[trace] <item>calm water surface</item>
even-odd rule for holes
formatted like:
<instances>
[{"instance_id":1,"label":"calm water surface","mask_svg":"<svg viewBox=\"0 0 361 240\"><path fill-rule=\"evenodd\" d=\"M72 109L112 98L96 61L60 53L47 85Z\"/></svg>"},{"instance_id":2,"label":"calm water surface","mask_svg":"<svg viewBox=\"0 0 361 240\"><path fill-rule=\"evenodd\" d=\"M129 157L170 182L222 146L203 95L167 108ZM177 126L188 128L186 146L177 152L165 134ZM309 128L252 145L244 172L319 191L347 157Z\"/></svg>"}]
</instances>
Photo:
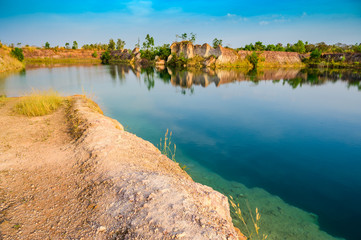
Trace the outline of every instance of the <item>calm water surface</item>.
<instances>
[{"instance_id":1,"label":"calm water surface","mask_svg":"<svg viewBox=\"0 0 361 240\"><path fill-rule=\"evenodd\" d=\"M173 140L177 145L176 160L188 166L188 171L195 180L211 186L227 195L233 195L239 203L246 197L254 208L259 207L262 217L261 230L270 235L268 239L331 239L331 236L349 239L358 239L361 214L361 100L360 74L347 72L311 72L279 69L247 74L235 71L201 72L140 70L122 66L102 66L96 65L28 69L24 72L0 77L0 92L10 96L18 96L33 89L55 89L65 95L78 94L84 91L95 98L108 116L115 118L124 125L127 130L157 145L167 129L173 131ZM285 223L294 225L285 228Z\"/></svg>"}]
</instances>

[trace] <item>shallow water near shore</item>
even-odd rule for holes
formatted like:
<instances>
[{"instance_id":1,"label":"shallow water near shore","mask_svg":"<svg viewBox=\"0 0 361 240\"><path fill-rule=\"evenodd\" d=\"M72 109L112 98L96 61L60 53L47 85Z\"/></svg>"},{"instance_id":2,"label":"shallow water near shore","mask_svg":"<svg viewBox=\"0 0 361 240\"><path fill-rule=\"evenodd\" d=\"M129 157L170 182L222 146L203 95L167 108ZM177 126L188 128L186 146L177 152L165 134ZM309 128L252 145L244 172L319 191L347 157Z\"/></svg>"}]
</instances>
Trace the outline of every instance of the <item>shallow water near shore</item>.
<instances>
[{"instance_id":1,"label":"shallow water near shore","mask_svg":"<svg viewBox=\"0 0 361 240\"><path fill-rule=\"evenodd\" d=\"M332 239L332 236L349 239L359 239L358 224L361 217L361 160L361 100L360 73L322 70L276 69L266 71L246 73L239 71L189 71L138 69L114 65L107 66L97 65L92 66L71 66L51 68L32 68L20 73L0 77L0 93L9 96L19 96L33 89L54 89L65 95L78 94L84 91L96 100L107 115L116 119L129 131L157 145L167 129L173 132L172 141L177 144L176 160L187 166L189 173L194 180L210 186L228 196L232 195L247 215L247 202L252 213L257 206L261 214L260 231L270 236L266 239ZM234 222L243 232L247 231L239 220Z\"/></svg>"}]
</instances>

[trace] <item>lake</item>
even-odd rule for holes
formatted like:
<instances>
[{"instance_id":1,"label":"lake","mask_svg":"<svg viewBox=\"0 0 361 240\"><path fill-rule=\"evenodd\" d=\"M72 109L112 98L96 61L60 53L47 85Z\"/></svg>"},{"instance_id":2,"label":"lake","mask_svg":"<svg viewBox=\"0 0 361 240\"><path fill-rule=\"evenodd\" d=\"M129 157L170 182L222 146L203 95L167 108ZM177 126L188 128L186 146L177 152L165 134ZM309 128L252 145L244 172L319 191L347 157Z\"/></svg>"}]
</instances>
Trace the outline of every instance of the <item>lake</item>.
<instances>
[{"instance_id":1,"label":"lake","mask_svg":"<svg viewBox=\"0 0 361 240\"><path fill-rule=\"evenodd\" d=\"M21 95L35 89L54 89L65 95L86 93L100 105L106 115L116 119L130 132L157 145L167 130L172 131L172 142L176 144L176 161L187 167L187 171L195 181L208 185L228 196L232 196L241 208L248 226L252 228L250 213L254 214L257 207L261 215L260 233L269 235L267 239L359 239L359 229L361 214L361 74L350 71L276 69L245 73L239 70L180 71L168 69L142 69L119 65L28 67L25 71L14 74L0 75L0 93L10 97ZM241 221L235 218L234 223L247 235L247 230Z\"/></svg>"}]
</instances>

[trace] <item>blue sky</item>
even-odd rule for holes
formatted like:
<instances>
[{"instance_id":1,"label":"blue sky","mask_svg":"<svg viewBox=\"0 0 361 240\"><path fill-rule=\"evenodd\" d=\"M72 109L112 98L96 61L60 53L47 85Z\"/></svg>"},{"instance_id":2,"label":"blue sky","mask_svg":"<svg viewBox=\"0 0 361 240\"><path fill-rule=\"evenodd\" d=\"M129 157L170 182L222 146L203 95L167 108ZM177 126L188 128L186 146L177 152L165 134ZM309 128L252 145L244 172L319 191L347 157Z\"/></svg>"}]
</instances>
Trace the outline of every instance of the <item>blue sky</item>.
<instances>
[{"instance_id":1,"label":"blue sky","mask_svg":"<svg viewBox=\"0 0 361 240\"><path fill-rule=\"evenodd\" d=\"M308 42L345 43L352 44L361 42L361 1L351 0L337 1L331 0L313 1L309 0L299 1L270 1L260 0L256 2L239 0L207 1L202 0L188 1L162 0L102 1L97 0L85 1L70 0L56 1L8 1L0 0L0 40L5 43L20 43L41 46L47 41L53 46L57 45L62 46L67 42L78 41L79 45L98 42L106 43L111 38L115 39L120 38L126 41L128 48L133 48L138 39L142 42L147 33L154 36L156 45L174 42L176 34L193 32L197 34L197 43L211 42L216 37L222 39L224 44L233 47L239 47L252 42L261 41L267 44L272 43L293 43L300 39Z\"/></svg>"}]
</instances>

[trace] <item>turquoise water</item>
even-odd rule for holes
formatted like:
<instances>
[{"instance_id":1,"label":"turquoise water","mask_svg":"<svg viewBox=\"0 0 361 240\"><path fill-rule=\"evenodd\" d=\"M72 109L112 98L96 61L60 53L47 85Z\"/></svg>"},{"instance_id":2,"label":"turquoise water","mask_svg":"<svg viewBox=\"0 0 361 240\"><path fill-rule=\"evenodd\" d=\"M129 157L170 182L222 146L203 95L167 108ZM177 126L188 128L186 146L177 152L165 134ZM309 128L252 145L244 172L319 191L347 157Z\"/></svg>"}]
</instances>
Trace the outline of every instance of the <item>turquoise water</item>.
<instances>
[{"instance_id":1,"label":"turquoise water","mask_svg":"<svg viewBox=\"0 0 361 240\"><path fill-rule=\"evenodd\" d=\"M361 122L361 99L360 74L347 72L284 70L278 69L256 73L245 73L238 71L194 72L146 69L134 69L123 66L110 66L94 65L28 69L24 72L0 77L0 92L9 96L18 96L32 89L54 88L65 95L78 94L84 91L95 99L107 115L117 119L129 131L157 145L167 129L173 131L173 140L177 145L176 160L187 166L190 174L196 181L209 185L227 195L232 195L240 205L248 220L247 212L257 207L261 214L261 232L269 235L268 239L332 239L336 237L351 239L359 239L358 229L361 216ZM242 222L235 220L236 225L246 232Z\"/></svg>"}]
</instances>

